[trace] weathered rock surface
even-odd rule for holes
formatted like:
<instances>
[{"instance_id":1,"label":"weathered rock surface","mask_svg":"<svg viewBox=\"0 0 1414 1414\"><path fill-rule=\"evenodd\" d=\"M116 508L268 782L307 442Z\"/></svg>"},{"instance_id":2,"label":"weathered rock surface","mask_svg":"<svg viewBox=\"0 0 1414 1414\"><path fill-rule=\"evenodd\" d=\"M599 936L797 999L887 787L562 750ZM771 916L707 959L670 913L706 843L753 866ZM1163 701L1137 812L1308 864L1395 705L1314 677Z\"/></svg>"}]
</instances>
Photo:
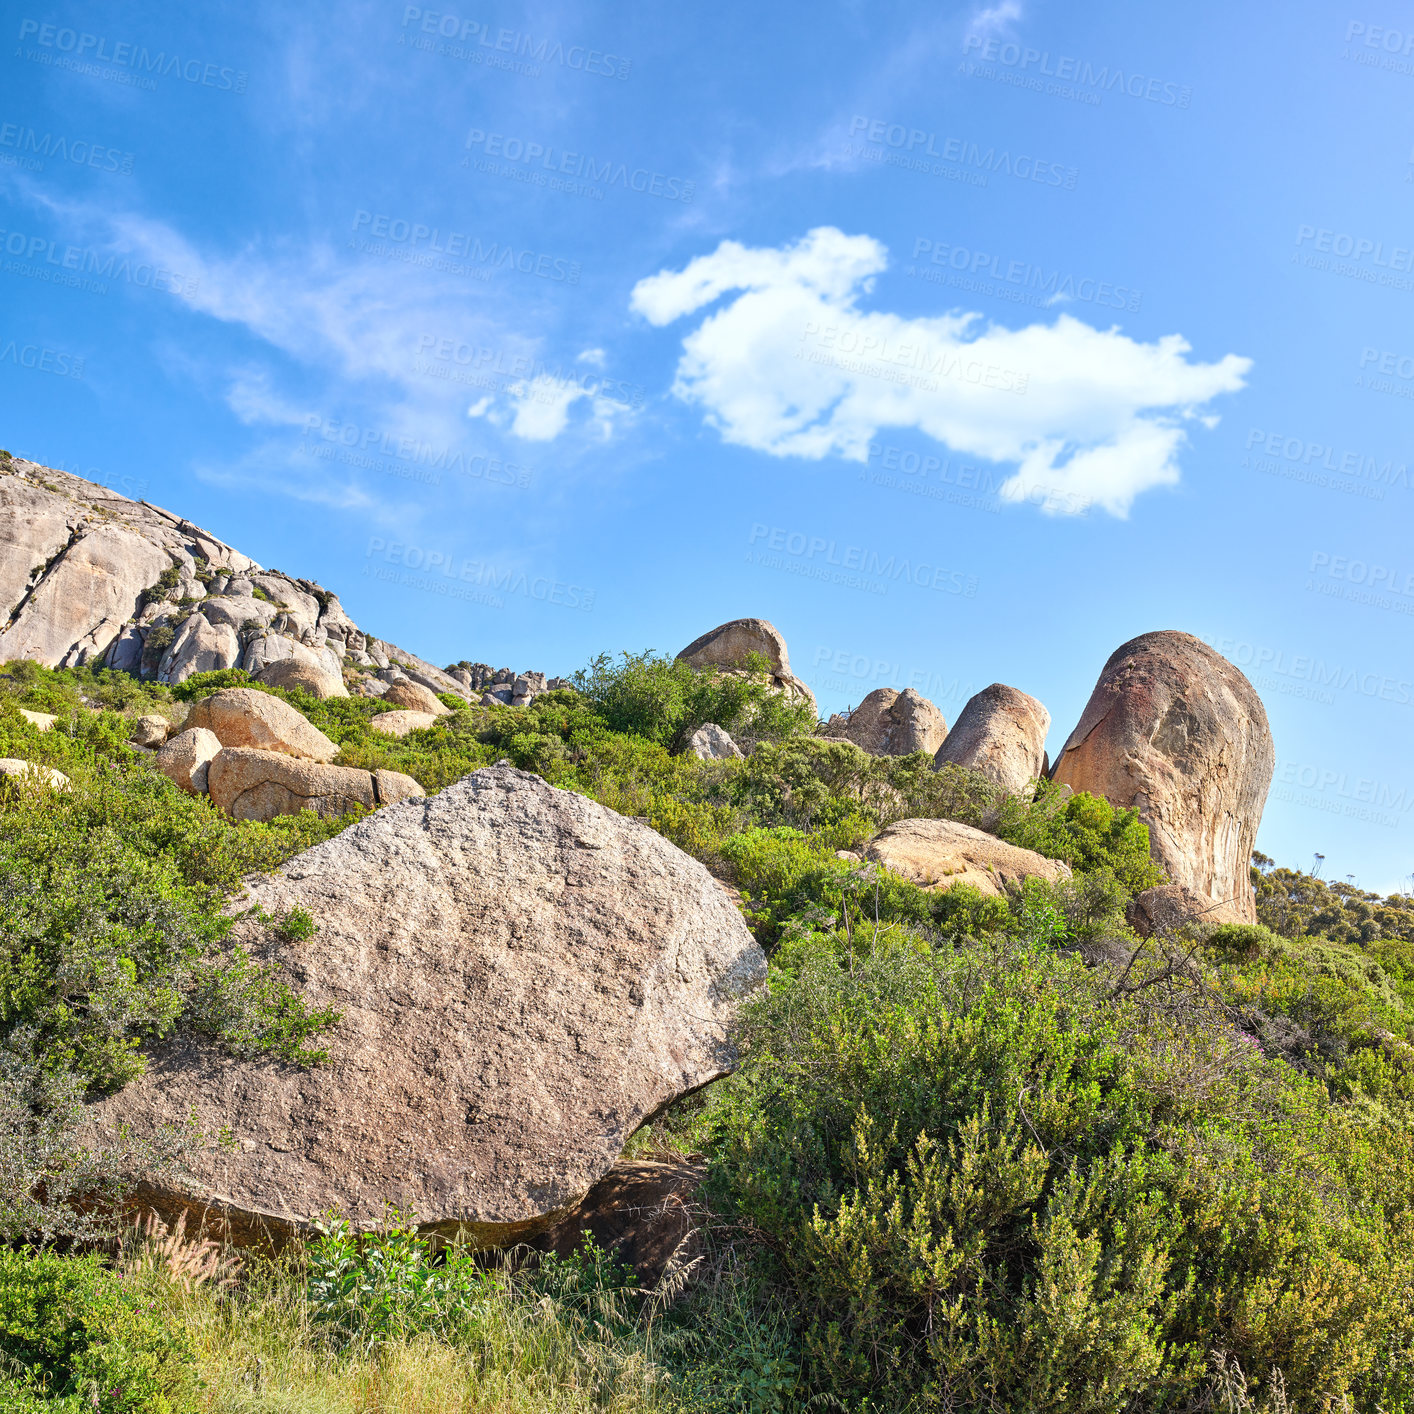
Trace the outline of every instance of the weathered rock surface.
<instances>
[{"instance_id":1,"label":"weathered rock surface","mask_svg":"<svg viewBox=\"0 0 1414 1414\"><path fill-rule=\"evenodd\" d=\"M339 678L342 662L394 664L435 691L458 691L458 684L439 668L392 644L364 633L346 616L337 598L313 582L270 571L190 522L146 502L136 502L90 481L18 458L0 458L0 624L0 659L29 658L53 667L95 663L155 678L178 629L188 636L168 666L173 681L201 668L187 666L187 655L213 654L220 666L240 666L258 675L275 660L306 655L331 676ZM200 625L180 600L194 601L215 635ZM229 663L231 638L235 635L237 658Z\"/></svg>"},{"instance_id":2,"label":"weathered rock surface","mask_svg":"<svg viewBox=\"0 0 1414 1414\"><path fill-rule=\"evenodd\" d=\"M172 643L162 658L157 674L157 681L176 685L195 674L232 668L241 660L241 645L237 632L226 625L212 622L201 612L193 612L181 625Z\"/></svg>"},{"instance_id":3,"label":"weathered rock surface","mask_svg":"<svg viewBox=\"0 0 1414 1414\"><path fill-rule=\"evenodd\" d=\"M239 1236L265 1224L288 1232L336 1205L361 1229L381 1222L388 1202L414 1210L425 1224L499 1244L532 1235L572 1208L610 1171L629 1135L666 1104L730 1070L735 1061L727 1030L738 998L765 977L765 960L741 918L706 869L646 827L509 766L478 770L434 797L385 809L250 884L236 908L308 909L319 927L308 942L257 947L314 1006L334 1006L341 1015L326 1037L329 1062L308 1069L233 1057L198 1039L158 1048L148 1073L96 1108L101 1128L127 1123L138 1136L192 1114L208 1132L230 1125L234 1145L192 1156L188 1180L163 1180L154 1194L161 1202L226 1213ZM244 920L236 933L256 947Z\"/></svg>"},{"instance_id":4,"label":"weathered rock surface","mask_svg":"<svg viewBox=\"0 0 1414 1414\"><path fill-rule=\"evenodd\" d=\"M673 1162L620 1159L575 1208L532 1241L534 1247L568 1257L579 1251L586 1237L592 1237L597 1245L636 1273L641 1284L650 1288L660 1280L671 1261L676 1268L693 1259L698 1246L692 1200L704 1174L704 1165L688 1160Z\"/></svg>"},{"instance_id":5,"label":"weathered rock surface","mask_svg":"<svg viewBox=\"0 0 1414 1414\"><path fill-rule=\"evenodd\" d=\"M977 771L1011 794L1019 794L1045 774L1045 742L1050 723L1049 711L1036 699L1002 683L994 683L969 699L935 756L935 765L951 764Z\"/></svg>"},{"instance_id":6,"label":"weathered rock surface","mask_svg":"<svg viewBox=\"0 0 1414 1414\"><path fill-rule=\"evenodd\" d=\"M331 675L322 667L294 657L274 661L259 672L257 680L268 686L287 690L298 689L322 700L349 696L340 676Z\"/></svg>"},{"instance_id":7,"label":"weathered rock surface","mask_svg":"<svg viewBox=\"0 0 1414 1414\"><path fill-rule=\"evenodd\" d=\"M1151 854L1173 883L1186 886L1205 899L1233 906L1244 921L1255 922L1255 904L1248 875L1250 859L1274 767L1274 750L1266 713L1253 687L1238 669L1194 636L1172 630L1147 633L1121 646L1106 663L1090 699L1056 764L1054 779L1122 806L1135 807L1150 830Z\"/></svg>"},{"instance_id":8,"label":"weathered rock surface","mask_svg":"<svg viewBox=\"0 0 1414 1414\"><path fill-rule=\"evenodd\" d=\"M155 714L145 714L135 720L129 739L132 744L147 748L160 747L167 739L171 731L171 724L165 717Z\"/></svg>"},{"instance_id":9,"label":"weathered rock surface","mask_svg":"<svg viewBox=\"0 0 1414 1414\"><path fill-rule=\"evenodd\" d=\"M1001 896L1006 885L1034 876L1053 882L1072 877L1070 868L1062 862L1010 844L980 830L953 821L933 819L909 819L888 826L867 847L865 856L926 889L946 890L960 883L971 885L987 896Z\"/></svg>"},{"instance_id":10,"label":"weathered rock surface","mask_svg":"<svg viewBox=\"0 0 1414 1414\"><path fill-rule=\"evenodd\" d=\"M200 727L186 729L172 737L156 752L156 766L182 789L192 794L204 794L208 788L208 770L210 762L223 750L220 741L211 730Z\"/></svg>"},{"instance_id":11,"label":"weathered rock surface","mask_svg":"<svg viewBox=\"0 0 1414 1414\"><path fill-rule=\"evenodd\" d=\"M189 727L204 727L214 732L224 747L248 747L320 762L330 762L338 751L337 745L315 727L292 706L271 694L252 688L230 688L221 690L193 704L186 720Z\"/></svg>"},{"instance_id":12,"label":"weathered rock surface","mask_svg":"<svg viewBox=\"0 0 1414 1414\"><path fill-rule=\"evenodd\" d=\"M374 716L370 721L370 726L373 731L392 737L403 737L413 730L422 729L433 725L437 720L437 716L429 712L406 710L395 710Z\"/></svg>"},{"instance_id":13,"label":"weathered rock surface","mask_svg":"<svg viewBox=\"0 0 1414 1414\"><path fill-rule=\"evenodd\" d=\"M68 789L70 785L69 777L56 769L17 758L0 758L0 776L6 784L13 783L18 785L60 790Z\"/></svg>"},{"instance_id":14,"label":"weathered rock surface","mask_svg":"<svg viewBox=\"0 0 1414 1414\"><path fill-rule=\"evenodd\" d=\"M1188 923L1210 927L1228 923L1248 922L1239 909L1230 904L1214 902L1181 885L1170 884L1153 887L1135 896L1126 909L1126 920L1140 937L1151 937L1156 933L1167 934L1176 932Z\"/></svg>"},{"instance_id":15,"label":"weathered rock surface","mask_svg":"<svg viewBox=\"0 0 1414 1414\"><path fill-rule=\"evenodd\" d=\"M213 759L208 772L208 790L213 803L236 819L262 821L308 809L324 817L337 817L356 807L369 809L426 794L415 780L401 773L336 766L295 758L283 753L242 747L226 747Z\"/></svg>"},{"instance_id":16,"label":"weathered rock surface","mask_svg":"<svg viewBox=\"0 0 1414 1414\"><path fill-rule=\"evenodd\" d=\"M917 751L925 751L932 755L938 751L948 734L948 727L941 711L929 700L910 687L901 693L891 688L881 687L869 693L842 724L842 735L873 756L904 755Z\"/></svg>"},{"instance_id":17,"label":"weathered rock surface","mask_svg":"<svg viewBox=\"0 0 1414 1414\"><path fill-rule=\"evenodd\" d=\"M714 668L729 670L745 668L749 654L757 653L766 660L776 687L794 698L808 701L813 712L816 705L813 693L791 670L786 643L782 635L768 620L754 618L745 618L727 622L702 635L687 646L676 656L698 670Z\"/></svg>"},{"instance_id":18,"label":"weathered rock surface","mask_svg":"<svg viewBox=\"0 0 1414 1414\"><path fill-rule=\"evenodd\" d=\"M426 687L410 679L406 678L390 683L381 700L402 709L437 716L449 714L449 709Z\"/></svg>"},{"instance_id":19,"label":"weathered rock surface","mask_svg":"<svg viewBox=\"0 0 1414 1414\"><path fill-rule=\"evenodd\" d=\"M741 759L744 755L729 733L715 723L708 723L697 729L689 739L686 746L686 752L702 760Z\"/></svg>"},{"instance_id":20,"label":"weathered rock surface","mask_svg":"<svg viewBox=\"0 0 1414 1414\"><path fill-rule=\"evenodd\" d=\"M34 711L27 709L19 708L20 714L41 732L46 732L52 729L57 719L56 714L52 714Z\"/></svg>"}]
</instances>

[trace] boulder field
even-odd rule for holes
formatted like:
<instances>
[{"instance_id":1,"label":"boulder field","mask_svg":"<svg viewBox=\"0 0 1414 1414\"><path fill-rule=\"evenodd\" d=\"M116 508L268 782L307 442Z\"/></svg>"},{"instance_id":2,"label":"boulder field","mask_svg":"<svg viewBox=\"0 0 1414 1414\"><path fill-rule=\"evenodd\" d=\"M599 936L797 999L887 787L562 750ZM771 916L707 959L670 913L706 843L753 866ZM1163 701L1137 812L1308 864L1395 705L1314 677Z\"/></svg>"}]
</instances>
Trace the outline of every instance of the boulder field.
<instances>
[{"instance_id":1,"label":"boulder field","mask_svg":"<svg viewBox=\"0 0 1414 1414\"><path fill-rule=\"evenodd\" d=\"M233 940L270 965L313 1006L336 1009L327 1064L307 1068L230 1055L198 1039L159 1045L148 1073L96 1107L98 1124L143 1135L193 1116L208 1133L232 1132L145 1196L156 1205L216 1220L237 1241L301 1230L331 1205L367 1229L394 1203L433 1227L497 1245L524 1240L565 1251L586 1230L629 1250L640 1270L660 1271L691 1243L684 1199L699 1176L694 1166L621 1159L625 1140L660 1109L733 1068L731 1024L738 1001L765 978L766 962L728 888L648 826L503 764L474 772L430 798L410 776L338 765L338 746L289 702L256 688L225 688L195 701L179 729L160 716L134 720L131 744L178 785L242 820L310 810L337 817L356 807L375 812L267 876L252 877L236 903ZM262 566L181 517L61 472L0 455L0 656L59 666L101 665L173 685L203 671L241 666L264 687L383 700L372 729L394 738L439 724L454 700L517 711L566 680L465 661L441 669L357 628L323 587ZM1052 768L1045 752L1051 714L1034 696L997 682L970 698L953 725L917 690L877 689L815 730L869 753L973 770L1007 793L1029 797L1044 778L1137 810L1168 880L1133 899L1128 922L1141 935L1256 917L1247 871L1275 761L1265 710L1244 674L1195 637L1169 629L1140 635L1113 653ZM931 891L966 883L996 897L1026 878L1068 879L1068 866L951 820L904 819L878 832L864 856ZM784 635L764 618L736 618L694 639L677 657L701 673L736 674L763 660L774 690L816 709L812 690L793 673ZM726 775L753 749L749 733L704 723L683 749ZM10 791L68 788L60 772L12 757L0 762L0 784ZM316 933L301 942L276 942L263 922L297 908L314 916ZM39 732L57 726L52 714L24 713ZM651 1225L624 1217L651 1208Z\"/></svg>"}]
</instances>

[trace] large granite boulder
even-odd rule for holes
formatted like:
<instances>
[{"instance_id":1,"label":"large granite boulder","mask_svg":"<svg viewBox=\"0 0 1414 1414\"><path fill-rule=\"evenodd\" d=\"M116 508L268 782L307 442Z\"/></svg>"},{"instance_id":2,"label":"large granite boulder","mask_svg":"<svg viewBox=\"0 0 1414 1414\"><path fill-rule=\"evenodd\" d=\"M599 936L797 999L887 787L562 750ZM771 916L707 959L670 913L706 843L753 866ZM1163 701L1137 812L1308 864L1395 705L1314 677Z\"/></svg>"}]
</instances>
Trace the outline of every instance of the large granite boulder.
<instances>
[{"instance_id":1,"label":"large granite boulder","mask_svg":"<svg viewBox=\"0 0 1414 1414\"><path fill-rule=\"evenodd\" d=\"M298 689L322 700L349 695L340 675L331 674L322 662L317 664L298 657L289 657L271 662L259 672L257 680L267 686L286 690Z\"/></svg>"},{"instance_id":2,"label":"large granite boulder","mask_svg":"<svg viewBox=\"0 0 1414 1414\"><path fill-rule=\"evenodd\" d=\"M1051 715L1038 700L1005 684L994 683L970 698L934 757L936 766L950 764L977 771L1011 794L1020 794L1046 774L1045 742Z\"/></svg>"},{"instance_id":3,"label":"large granite boulder","mask_svg":"<svg viewBox=\"0 0 1414 1414\"><path fill-rule=\"evenodd\" d=\"M69 778L57 769L18 758L0 758L0 787L7 791L17 788L27 788L41 790L67 790L71 787Z\"/></svg>"},{"instance_id":4,"label":"large granite boulder","mask_svg":"<svg viewBox=\"0 0 1414 1414\"><path fill-rule=\"evenodd\" d=\"M449 714L449 710L428 687L409 678L402 678L391 682L381 699L399 709L438 716Z\"/></svg>"},{"instance_id":5,"label":"large granite boulder","mask_svg":"<svg viewBox=\"0 0 1414 1414\"><path fill-rule=\"evenodd\" d=\"M1079 722L1065 744L1054 771L1055 780L1137 810L1150 831L1151 854L1172 883L1185 886L1204 899L1233 906L1243 921L1255 922L1255 902L1247 872L1274 766L1274 749L1266 713L1255 690L1239 670L1198 638L1177 631L1156 631L1123 644L1108 660Z\"/></svg>"},{"instance_id":6,"label":"large granite boulder","mask_svg":"<svg viewBox=\"0 0 1414 1414\"><path fill-rule=\"evenodd\" d=\"M813 712L816 702L813 693L791 670L786 643L782 635L768 620L752 618L728 621L694 640L676 656L696 669L740 670L745 667L749 654L758 654L765 659L776 687L794 699L808 701Z\"/></svg>"},{"instance_id":7,"label":"large granite boulder","mask_svg":"<svg viewBox=\"0 0 1414 1414\"><path fill-rule=\"evenodd\" d=\"M133 724L129 736L130 744L143 748L154 749L164 745L172 731L172 724L167 718L158 714L146 714L138 717Z\"/></svg>"},{"instance_id":8,"label":"large granite boulder","mask_svg":"<svg viewBox=\"0 0 1414 1414\"><path fill-rule=\"evenodd\" d=\"M338 747L293 707L269 693L253 688L230 688L221 690L193 704L187 718L187 727L203 727L213 732L224 747L249 747L265 751L281 752L290 756L320 762L329 762L338 754Z\"/></svg>"},{"instance_id":9,"label":"large granite boulder","mask_svg":"<svg viewBox=\"0 0 1414 1414\"><path fill-rule=\"evenodd\" d=\"M367 810L426 794L414 779L400 772L342 767L292 757L281 752L226 746L210 763L207 788L213 803L237 820L264 821L308 809L324 817L338 817L359 806Z\"/></svg>"},{"instance_id":10,"label":"large granite boulder","mask_svg":"<svg viewBox=\"0 0 1414 1414\"><path fill-rule=\"evenodd\" d=\"M685 753L701 760L743 759L743 753L727 731L715 723L707 723L697 729L686 742Z\"/></svg>"},{"instance_id":11,"label":"large granite boulder","mask_svg":"<svg viewBox=\"0 0 1414 1414\"><path fill-rule=\"evenodd\" d=\"M172 737L156 752L156 766L183 790L191 794L207 793L210 762L223 750L220 741L211 730L200 727L186 729Z\"/></svg>"},{"instance_id":12,"label":"large granite boulder","mask_svg":"<svg viewBox=\"0 0 1414 1414\"><path fill-rule=\"evenodd\" d=\"M414 730L424 729L435 724L438 718L434 713L409 710L395 710L389 712L381 713L371 718L369 725L374 732L391 737L402 737Z\"/></svg>"},{"instance_id":13,"label":"large granite boulder","mask_svg":"<svg viewBox=\"0 0 1414 1414\"><path fill-rule=\"evenodd\" d=\"M411 1210L429 1227L493 1245L518 1241L552 1225L610 1171L630 1134L666 1105L731 1070L736 1059L728 1032L738 999L765 978L766 962L738 912L705 868L645 826L530 774L502 766L476 771L435 796L385 809L250 883L232 907L278 915L297 907L312 913L318 932L298 944L278 944L243 914L235 934L315 1005L340 1012L323 1041L329 1060L309 1068L232 1056L200 1037L157 1047L148 1073L95 1108L101 1131L127 1124L136 1138L192 1116L209 1133L230 1127L231 1143L191 1156L185 1179L155 1179L148 1195L158 1206L226 1217L235 1237L299 1229L333 1206L363 1230L383 1222L388 1204Z\"/></svg>"},{"instance_id":14,"label":"large granite boulder","mask_svg":"<svg viewBox=\"0 0 1414 1414\"><path fill-rule=\"evenodd\" d=\"M919 886L934 891L944 891L959 883L971 885L987 896L1001 896L1007 886L1035 876L1054 883L1072 876L1070 868L1061 861L1048 859L1039 853L1010 844L973 827L942 819L907 819L887 827L866 847L866 857Z\"/></svg>"},{"instance_id":15,"label":"large granite boulder","mask_svg":"<svg viewBox=\"0 0 1414 1414\"><path fill-rule=\"evenodd\" d=\"M910 687L901 693L891 688L881 687L869 693L839 728L843 736L871 755L906 755L920 750L934 755L943 744L948 734L947 724L940 710L929 700Z\"/></svg>"}]
</instances>

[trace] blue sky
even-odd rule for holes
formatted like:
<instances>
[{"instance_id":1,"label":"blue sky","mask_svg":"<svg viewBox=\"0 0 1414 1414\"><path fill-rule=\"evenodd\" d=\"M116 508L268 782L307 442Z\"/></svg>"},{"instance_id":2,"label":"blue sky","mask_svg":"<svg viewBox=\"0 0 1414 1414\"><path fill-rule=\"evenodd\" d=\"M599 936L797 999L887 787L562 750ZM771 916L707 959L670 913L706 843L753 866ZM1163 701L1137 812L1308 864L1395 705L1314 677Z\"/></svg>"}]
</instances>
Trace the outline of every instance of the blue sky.
<instances>
[{"instance_id":1,"label":"blue sky","mask_svg":"<svg viewBox=\"0 0 1414 1414\"><path fill-rule=\"evenodd\" d=\"M183 513L265 563L334 588L357 622L431 658L570 672L598 650L676 649L719 621L749 614L774 620L827 712L884 685L919 687L953 720L970 692L998 679L1037 695L1051 710L1054 755L1114 647L1156 627L1196 632L1249 672L1271 716L1279 765L1258 845L1282 861L1384 890L1407 885L1414 863L1414 494L1406 467L1414 446L1414 20L1392 5L1186 6L1159 13L1112 4L676 6L254 4L11 7L0 106L0 444Z\"/></svg>"}]
</instances>

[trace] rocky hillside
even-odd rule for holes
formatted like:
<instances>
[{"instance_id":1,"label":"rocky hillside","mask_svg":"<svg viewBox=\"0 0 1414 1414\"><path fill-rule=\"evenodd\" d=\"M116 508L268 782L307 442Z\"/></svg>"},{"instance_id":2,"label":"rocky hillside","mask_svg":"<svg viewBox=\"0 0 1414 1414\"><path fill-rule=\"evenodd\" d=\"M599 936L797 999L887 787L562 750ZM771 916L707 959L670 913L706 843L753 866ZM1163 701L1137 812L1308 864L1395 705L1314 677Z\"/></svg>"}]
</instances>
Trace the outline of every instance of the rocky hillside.
<instances>
[{"instance_id":1,"label":"rocky hillside","mask_svg":"<svg viewBox=\"0 0 1414 1414\"><path fill-rule=\"evenodd\" d=\"M328 678L330 696L397 670L435 692L469 693L491 687L513 689L517 674L467 663L451 674L359 627L347 616L337 596L315 582L268 569L193 523L146 501L134 501L72 474L0 455L0 600L6 611L0 636L0 661L24 657L50 667L105 666L164 683L178 683L198 672L239 666L261 679L277 663L291 663Z\"/></svg>"}]
</instances>

